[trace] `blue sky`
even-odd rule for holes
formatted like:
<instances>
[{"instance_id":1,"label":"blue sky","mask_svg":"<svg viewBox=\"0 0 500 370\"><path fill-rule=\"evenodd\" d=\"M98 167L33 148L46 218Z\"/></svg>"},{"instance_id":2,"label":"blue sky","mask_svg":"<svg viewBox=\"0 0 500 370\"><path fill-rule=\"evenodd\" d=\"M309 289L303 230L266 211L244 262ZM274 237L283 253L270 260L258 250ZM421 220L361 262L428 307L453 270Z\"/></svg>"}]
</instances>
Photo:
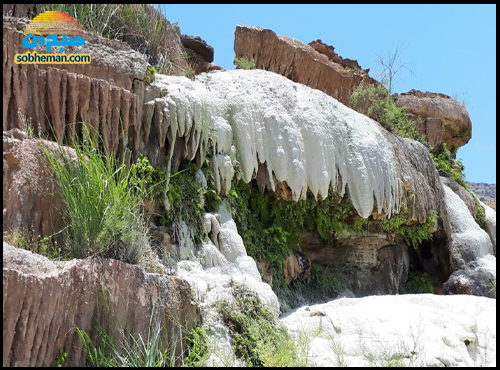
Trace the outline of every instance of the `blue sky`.
<instances>
[{"instance_id":1,"label":"blue sky","mask_svg":"<svg viewBox=\"0 0 500 370\"><path fill-rule=\"evenodd\" d=\"M183 34L199 36L215 48L215 63L227 69L234 69L234 31L238 23L268 28L280 35L292 37L304 43L319 39L335 47L335 51L341 56L357 60L363 68L370 68L370 75L374 77L380 68L376 61L376 54L386 54L401 45L401 61L411 67L413 75L405 70L400 73L394 87L394 92L404 92L413 88L423 91L439 92L455 97L465 104L472 120L472 140L458 151L457 158L461 158L465 166L466 181L496 183L496 5L338 5L334 4L314 5L256 5L170 4L161 6L170 22L177 22Z\"/></svg>"}]
</instances>

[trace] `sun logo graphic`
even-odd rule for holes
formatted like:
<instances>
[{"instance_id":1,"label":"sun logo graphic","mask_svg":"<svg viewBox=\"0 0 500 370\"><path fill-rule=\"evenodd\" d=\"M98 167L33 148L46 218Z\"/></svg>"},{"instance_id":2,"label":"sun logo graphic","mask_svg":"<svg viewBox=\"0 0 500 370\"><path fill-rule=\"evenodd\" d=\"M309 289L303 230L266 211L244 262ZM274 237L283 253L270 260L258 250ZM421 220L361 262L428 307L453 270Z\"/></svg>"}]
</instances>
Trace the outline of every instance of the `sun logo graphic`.
<instances>
[{"instance_id":1,"label":"sun logo graphic","mask_svg":"<svg viewBox=\"0 0 500 370\"><path fill-rule=\"evenodd\" d=\"M69 15L60 11L46 11L33 19L27 26L24 33L26 35L23 39L21 47L30 49L45 45L48 52L57 51L64 53L64 46L81 46L84 44L83 31L79 24ZM15 54L15 64L23 63L27 64L40 63L62 63L87 64L92 60L89 54L50 55L42 54L35 52L27 52L26 54Z\"/></svg>"}]
</instances>

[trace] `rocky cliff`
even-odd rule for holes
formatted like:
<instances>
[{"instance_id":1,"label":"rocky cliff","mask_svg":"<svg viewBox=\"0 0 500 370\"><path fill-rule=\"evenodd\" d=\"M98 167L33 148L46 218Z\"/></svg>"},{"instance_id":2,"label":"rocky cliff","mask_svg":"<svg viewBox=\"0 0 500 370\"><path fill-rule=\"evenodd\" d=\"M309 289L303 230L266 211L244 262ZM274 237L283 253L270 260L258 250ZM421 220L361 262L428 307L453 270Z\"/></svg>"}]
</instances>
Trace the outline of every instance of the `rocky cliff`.
<instances>
[{"instance_id":1,"label":"rocky cliff","mask_svg":"<svg viewBox=\"0 0 500 370\"><path fill-rule=\"evenodd\" d=\"M496 214L491 208L482 206L458 183L440 178L427 148L416 140L404 139L386 130L377 122L345 106L352 91L362 83L375 83L355 61L342 58L319 40L308 46L261 28L237 26L235 44L236 57L254 58L259 69L205 72L191 79L182 76L152 75L147 56L118 41L86 33L84 51L92 55L92 65L16 65L12 58L20 51L26 20L4 16L4 231L11 234L25 229L42 238L71 227L60 212L64 208L53 179L41 159L40 144L55 148L74 145L82 136L82 124L88 124L101 135L99 145L107 156L127 157L127 167L143 156L154 173L164 173L161 192L145 206L154 210L149 220L151 240L146 249L154 262L136 267L112 260L95 258L56 262L4 244L4 366L52 365L59 349L68 351L68 365L84 365L85 358L76 334L70 330L75 325L95 335L97 312L103 308L99 298L105 285L111 311L129 331L145 336L153 307L162 307L153 320L171 328L173 320L188 330L198 320L205 324L224 356L234 357L231 328L224 324L219 311L221 304L240 304L233 291L236 283L254 292L273 317L288 309L290 296L299 304L308 290L321 289L324 297L401 293L411 273L428 273L445 285L442 292L493 296L489 288L496 277L493 254L496 247ZM411 114L425 116L425 131L429 135L436 122L451 136L435 138L455 148L467 142L463 129L471 128L467 114L446 97L434 95L403 104L415 108ZM200 39L183 37L182 42L197 72L212 68L213 50ZM417 112L422 100L444 100L450 111ZM331 271L339 262L347 284L339 288ZM471 356L478 356L478 341L468 337L463 342ZM34 12L36 8L6 7L11 14ZM483 229L473 220L485 209ZM331 315L314 310L309 317ZM222 365L221 359L211 358L210 365ZM447 354L441 363L453 363ZM180 203L189 210L180 214ZM434 306L447 304L431 300ZM179 31L175 41L181 43Z\"/></svg>"},{"instance_id":2,"label":"rocky cliff","mask_svg":"<svg viewBox=\"0 0 500 370\"><path fill-rule=\"evenodd\" d=\"M161 334L181 339L200 318L199 308L194 304L189 284L185 280L172 276L146 273L139 267L112 260L91 259L62 262L51 261L44 257L11 246L3 242L3 366L52 366L60 348L66 350L68 357L65 366L84 366L85 356L75 327L96 336L96 323L102 319L99 313L108 312L112 314L105 319L116 328L112 333L115 338L120 338L119 329L125 328L133 334L148 338L151 314L163 329ZM178 340L179 350L182 342Z\"/></svg>"},{"instance_id":3,"label":"rocky cliff","mask_svg":"<svg viewBox=\"0 0 500 370\"><path fill-rule=\"evenodd\" d=\"M271 30L260 27L237 25L235 32L235 40L234 47L236 58L255 59L256 68L267 70L280 74L294 81L322 91L338 100L344 104L348 105L350 96L353 90L363 82L371 84L378 83L367 75L367 71L362 69L355 60L349 63L334 52L332 47L324 44L319 40L308 45L291 38L277 35Z\"/></svg>"}]
</instances>

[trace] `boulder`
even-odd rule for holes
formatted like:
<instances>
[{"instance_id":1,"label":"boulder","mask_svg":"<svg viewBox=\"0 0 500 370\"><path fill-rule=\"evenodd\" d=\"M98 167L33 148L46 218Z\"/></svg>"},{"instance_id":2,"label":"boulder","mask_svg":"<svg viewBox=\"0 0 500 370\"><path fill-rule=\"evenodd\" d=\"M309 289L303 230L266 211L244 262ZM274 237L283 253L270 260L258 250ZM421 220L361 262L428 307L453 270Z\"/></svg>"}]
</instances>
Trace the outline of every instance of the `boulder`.
<instances>
[{"instance_id":1,"label":"boulder","mask_svg":"<svg viewBox=\"0 0 500 370\"><path fill-rule=\"evenodd\" d=\"M204 40L199 37L192 36L186 35L181 35L181 41L184 48L188 49L193 51L201 57L207 62L209 63L213 62L214 58L214 51L213 47L207 44Z\"/></svg>"},{"instance_id":2,"label":"boulder","mask_svg":"<svg viewBox=\"0 0 500 370\"><path fill-rule=\"evenodd\" d=\"M318 41L312 43L312 46L304 44L292 38L277 35L271 30L259 27L236 25L234 49L237 58L255 59L256 68L271 71L282 75L294 81L322 91L348 106L350 97L353 90L363 82L373 84L378 83L367 75L367 71L360 68L357 62L343 59L333 52L333 48ZM343 66L350 66L354 71Z\"/></svg>"},{"instance_id":3,"label":"boulder","mask_svg":"<svg viewBox=\"0 0 500 370\"><path fill-rule=\"evenodd\" d=\"M190 65L193 69L195 74L199 74L204 72L206 73L217 70L224 70L222 67L216 64L207 62L204 58L191 49L186 49L186 53L188 56L188 60Z\"/></svg>"},{"instance_id":4,"label":"boulder","mask_svg":"<svg viewBox=\"0 0 500 370\"><path fill-rule=\"evenodd\" d=\"M465 107L457 101L444 94L428 92L423 92L416 90L411 90L405 93L394 94L395 101L398 106L407 108L410 117L415 120L419 133L425 135L431 146L437 149L443 142L453 152L460 147L464 145L470 140L472 129L470 117Z\"/></svg>"},{"instance_id":5,"label":"boulder","mask_svg":"<svg viewBox=\"0 0 500 370\"><path fill-rule=\"evenodd\" d=\"M94 341L97 333L96 323L102 318L111 324L111 335L116 341L120 339L119 328L126 328L127 332L147 338L151 322L160 324L163 334L173 336L189 332L195 322L200 320L200 311L194 303L190 287L186 281L177 277L157 274L149 274L139 267L112 260L103 260L95 258L57 262L21 249L15 248L3 242L3 366L52 366L60 349L67 352L66 366L85 366L86 356L75 327L85 330ZM109 312L107 317L100 317L99 312ZM182 341L177 341L178 351Z\"/></svg>"},{"instance_id":6,"label":"boulder","mask_svg":"<svg viewBox=\"0 0 500 370\"><path fill-rule=\"evenodd\" d=\"M468 263L464 268L454 271L448 280L443 285L445 293L450 294L461 294L481 296L492 298L496 298L496 258L492 255L487 255Z\"/></svg>"}]
</instances>

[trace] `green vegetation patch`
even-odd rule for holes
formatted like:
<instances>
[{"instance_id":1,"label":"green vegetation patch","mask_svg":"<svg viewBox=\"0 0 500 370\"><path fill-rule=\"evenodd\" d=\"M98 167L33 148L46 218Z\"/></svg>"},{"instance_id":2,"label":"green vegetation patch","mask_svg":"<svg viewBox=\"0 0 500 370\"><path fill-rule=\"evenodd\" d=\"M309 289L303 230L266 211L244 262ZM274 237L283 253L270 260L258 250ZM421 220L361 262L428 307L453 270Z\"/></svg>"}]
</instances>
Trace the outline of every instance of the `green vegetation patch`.
<instances>
[{"instance_id":1,"label":"green vegetation patch","mask_svg":"<svg viewBox=\"0 0 500 370\"><path fill-rule=\"evenodd\" d=\"M375 85L360 85L354 90L350 98L351 107L357 111L368 116L381 124L390 131L397 134L402 137L416 140L425 144L426 140L425 136L418 133L416 126L414 121L408 117L406 108L397 106L392 97L388 95L387 91L381 84Z\"/></svg>"},{"instance_id":2,"label":"green vegetation patch","mask_svg":"<svg viewBox=\"0 0 500 370\"><path fill-rule=\"evenodd\" d=\"M234 59L234 63L237 67L237 69L254 69L256 68L256 64L254 59L253 58L249 59L242 57L240 58L236 58Z\"/></svg>"},{"instance_id":3,"label":"green vegetation patch","mask_svg":"<svg viewBox=\"0 0 500 370\"><path fill-rule=\"evenodd\" d=\"M120 161L115 159L114 154L106 156L99 150L98 145L92 138L86 125L83 125L83 141L74 143L76 157L72 158L64 148L60 147L53 153L42 145L46 162L55 175L61 197L67 209L65 215L68 227L65 231L65 241L62 253L72 258L83 258L93 255L98 255L109 258L113 258L130 263L137 263L142 253L142 249L147 240L146 230L141 210L142 198L137 195L133 196L129 183L131 179L131 171L127 168L124 157Z\"/></svg>"},{"instance_id":4,"label":"green vegetation patch","mask_svg":"<svg viewBox=\"0 0 500 370\"><path fill-rule=\"evenodd\" d=\"M296 345L284 326L280 324L277 318L270 309L264 306L256 294L241 285L233 283L232 292L234 303L222 302L217 309L223 321L228 328L232 341L233 350L238 358L244 361L247 366L302 366L306 365L306 359L299 356Z\"/></svg>"},{"instance_id":5,"label":"green vegetation patch","mask_svg":"<svg viewBox=\"0 0 500 370\"><path fill-rule=\"evenodd\" d=\"M439 279L428 274L429 273L418 271L410 271L407 282L402 286L400 293L403 294L423 294L427 293L434 294L437 286L439 283Z\"/></svg>"},{"instance_id":6,"label":"green vegetation patch","mask_svg":"<svg viewBox=\"0 0 500 370\"><path fill-rule=\"evenodd\" d=\"M310 193L306 199L295 202L278 199L269 192L262 194L253 183L246 184L241 181L234 184L227 198L235 211L233 216L248 253L258 261L266 261L267 271L272 277L272 286L279 298L294 306L298 297L312 301L320 301L344 290L347 284L346 279L347 265L340 259L336 265L328 266L313 265L311 273L312 284L308 286L305 282L295 281L289 286L283 277L284 262L290 252L300 250L302 236L308 232L316 233L320 238L338 248L336 240L338 234L346 232L359 233L364 231L393 233L401 235L407 244L415 246L425 240L431 239L436 228L437 214L434 210L428 220L422 224L410 220L408 208L403 204L400 214L382 220L364 219L359 216L350 201L347 194L342 198L330 188L328 197L318 202Z\"/></svg>"},{"instance_id":7,"label":"green vegetation patch","mask_svg":"<svg viewBox=\"0 0 500 370\"><path fill-rule=\"evenodd\" d=\"M3 236L3 240L9 244L18 248L27 250L37 254L39 254L53 260L60 260L66 258L61 254L61 250L58 244L57 238L53 237L45 237L40 239L35 237L32 232L27 232L24 228Z\"/></svg>"}]
</instances>

